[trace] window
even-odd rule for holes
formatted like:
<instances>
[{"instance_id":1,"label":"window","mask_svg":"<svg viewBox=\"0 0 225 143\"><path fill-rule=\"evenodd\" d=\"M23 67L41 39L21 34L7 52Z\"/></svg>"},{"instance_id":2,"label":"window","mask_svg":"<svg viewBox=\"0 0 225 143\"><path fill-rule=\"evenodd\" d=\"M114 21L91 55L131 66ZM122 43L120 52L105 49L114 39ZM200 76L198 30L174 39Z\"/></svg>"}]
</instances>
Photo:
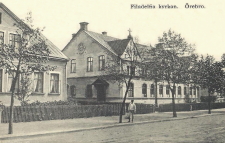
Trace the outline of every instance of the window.
<instances>
[{"instance_id":1,"label":"window","mask_svg":"<svg viewBox=\"0 0 225 143\"><path fill-rule=\"evenodd\" d=\"M135 67L129 66L127 66L127 73L128 75L133 74L131 75L135 76Z\"/></svg>"},{"instance_id":2,"label":"window","mask_svg":"<svg viewBox=\"0 0 225 143\"><path fill-rule=\"evenodd\" d=\"M184 87L184 95L187 95L187 87Z\"/></svg>"},{"instance_id":3,"label":"window","mask_svg":"<svg viewBox=\"0 0 225 143\"><path fill-rule=\"evenodd\" d=\"M196 97L196 89L197 88L193 87L193 93Z\"/></svg>"},{"instance_id":4,"label":"window","mask_svg":"<svg viewBox=\"0 0 225 143\"><path fill-rule=\"evenodd\" d=\"M43 73L41 72L34 72L34 92L41 93L43 93Z\"/></svg>"},{"instance_id":5,"label":"window","mask_svg":"<svg viewBox=\"0 0 225 143\"><path fill-rule=\"evenodd\" d=\"M128 93L128 97L134 97L133 93L134 91L133 92L134 88L134 84L132 83L130 83L129 86Z\"/></svg>"},{"instance_id":6,"label":"window","mask_svg":"<svg viewBox=\"0 0 225 143\"><path fill-rule=\"evenodd\" d=\"M3 76L2 78L3 71L4 70L0 69L0 92L2 92L2 82Z\"/></svg>"},{"instance_id":7,"label":"window","mask_svg":"<svg viewBox=\"0 0 225 143\"><path fill-rule=\"evenodd\" d=\"M166 93L169 98L170 96L170 92L169 85L166 85Z\"/></svg>"},{"instance_id":8,"label":"window","mask_svg":"<svg viewBox=\"0 0 225 143\"><path fill-rule=\"evenodd\" d=\"M140 73L142 73L142 76L147 76L147 72L146 68L142 68Z\"/></svg>"},{"instance_id":9,"label":"window","mask_svg":"<svg viewBox=\"0 0 225 143\"><path fill-rule=\"evenodd\" d=\"M50 83L50 93L59 93L60 91L60 89L59 84L60 86L59 74L51 74Z\"/></svg>"},{"instance_id":10,"label":"window","mask_svg":"<svg viewBox=\"0 0 225 143\"><path fill-rule=\"evenodd\" d=\"M73 98L76 94L76 87L77 86L73 85L71 87L71 95Z\"/></svg>"},{"instance_id":11,"label":"window","mask_svg":"<svg viewBox=\"0 0 225 143\"><path fill-rule=\"evenodd\" d=\"M0 45L3 45L4 43L4 32L1 32L0 30Z\"/></svg>"},{"instance_id":12,"label":"window","mask_svg":"<svg viewBox=\"0 0 225 143\"><path fill-rule=\"evenodd\" d=\"M102 55L100 56L99 57L99 68L100 72L102 70L104 70L105 66L105 57L106 56Z\"/></svg>"},{"instance_id":13,"label":"window","mask_svg":"<svg viewBox=\"0 0 225 143\"><path fill-rule=\"evenodd\" d=\"M154 97L154 84L151 84L150 91L151 96Z\"/></svg>"},{"instance_id":14,"label":"window","mask_svg":"<svg viewBox=\"0 0 225 143\"><path fill-rule=\"evenodd\" d=\"M160 94L162 98L163 96L163 85L160 85L159 88L159 96Z\"/></svg>"},{"instance_id":15,"label":"window","mask_svg":"<svg viewBox=\"0 0 225 143\"><path fill-rule=\"evenodd\" d=\"M76 73L76 61L77 60L73 59L71 61L71 73Z\"/></svg>"},{"instance_id":16,"label":"window","mask_svg":"<svg viewBox=\"0 0 225 143\"><path fill-rule=\"evenodd\" d=\"M182 96L181 95L181 86L178 86L178 95Z\"/></svg>"},{"instance_id":17,"label":"window","mask_svg":"<svg viewBox=\"0 0 225 143\"><path fill-rule=\"evenodd\" d=\"M88 57L87 60L87 72L92 72L93 70L93 58L92 57Z\"/></svg>"},{"instance_id":18,"label":"window","mask_svg":"<svg viewBox=\"0 0 225 143\"><path fill-rule=\"evenodd\" d=\"M174 97L176 97L176 86L174 86Z\"/></svg>"},{"instance_id":19,"label":"window","mask_svg":"<svg viewBox=\"0 0 225 143\"><path fill-rule=\"evenodd\" d=\"M14 78L16 73L14 71L12 74L8 74L8 91L10 92L13 90L11 88L13 80L13 76ZM18 77L15 88L15 92L19 92L19 79Z\"/></svg>"},{"instance_id":20,"label":"window","mask_svg":"<svg viewBox=\"0 0 225 143\"><path fill-rule=\"evenodd\" d=\"M135 67L131 67L131 73L134 77L135 75Z\"/></svg>"},{"instance_id":21,"label":"window","mask_svg":"<svg viewBox=\"0 0 225 143\"><path fill-rule=\"evenodd\" d=\"M20 35L16 34L11 34L10 32L9 42L10 46L11 46L16 50L18 51L18 49L20 46L20 42L21 40Z\"/></svg>"},{"instance_id":22,"label":"window","mask_svg":"<svg viewBox=\"0 0 225 143\"><path fill-rule=\"evenodd\" d=\"M92 85L90 84L89 83L86 87L86 96L87 98L91 98L93 96L92 91Z\"/></svg>"},{"instance_id":23,"label":"window","mask_svg":"<svg viewBox=\"0 0 225 143\"><path fill-rule=\"evenodd\" d=\"M199 96L199 87L197 87L197 96Z\"/></svg>"},{"instance_id":24,"label":"window","mask_svg":"<svg viewBox=\"0 0 225 143\"><path fill-rule=\"evenodd\" d=\"M143 84L142 87L142 93L144 97L147 97L147 84Z\"/></svg>"},{"instance_id":25,"label":"window","mask_svg":"<svg viewBox=\"0 0 225 143\"><path fill-rule=\"evenodd\" d=\"M189 94L192 95L192 87L190 87L189 90Z\"/></svg>"},{"instance_id":26,"label":"window","mask_svg":"<svg viewBox=\"0 0 225 143\"><path fill-rule=\"evenodd\" d=\"M127 74L130 75L130 66L127 66Z\"/></svg>"}]
</instances>

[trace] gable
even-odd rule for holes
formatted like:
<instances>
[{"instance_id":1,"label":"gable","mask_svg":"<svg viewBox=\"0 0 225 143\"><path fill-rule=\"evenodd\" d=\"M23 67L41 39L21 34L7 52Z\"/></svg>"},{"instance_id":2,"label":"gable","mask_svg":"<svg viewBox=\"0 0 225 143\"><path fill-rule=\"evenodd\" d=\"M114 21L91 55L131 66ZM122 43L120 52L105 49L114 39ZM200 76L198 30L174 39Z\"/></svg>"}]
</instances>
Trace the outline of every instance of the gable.
<instances>
[{"instance_id":1,"label":"gable","mask_svg":"<svg viewBox=\"0 0 225 143\"><path fill-rule=\"evenodd\" d=\"M18 28L14 25L17 24L18 24L22 22L22 20L21 20L11 11L2 3L0 3L0 10L1 16L0 31L4 32L4 38L5 44L8 44L9 38L10 33L16 34ZM58 47L57 47L42 34L41 33L41 37L45 39L46 40L46 44L48 47L51 53L50 56L51 59L63 60L67 60L68 59L61 51ZM29 27L28 25L27 27Z\"/></svg>"},{"instance_id":2,"label":"gable","mask_svg":"<svg viewBox=\"0 0 225 143\"><path fill-rule=\"evenodd\" d=\"M121 55L122 55L127 47L127 46L130 41L130 39L124 39L122 40L109 41L108 43L109 45L115 52L116 53L120 56Z\"/></svg>"},{"instance_id":3,"label":"gable","mask_svg":"<svg viewBox=\"0 0 225 143\"><path fill-rule=\"evenodd\" d=\"M2 3L0 3L0 7L1 19L1 25L0 23L1 28L5 28L4 27L15 29L14 23L19 23L17 22L21 21L16 15L11 12L13 11L11 11Z\"/></svg>"},{"instance_id":4,"label":"gable","mask_svg":"<svg viewBox=\"0 0 225 143\"><path fill-rule=\"evenodd\" d=\"M108 43L103 40L103 39L99 37L101 35L99 34L94 34L94 32L84 31L78 31L72 38L62 51L66 56L71 57L75 56L73 55L79 53L79 48L78 50L79 44L83 43L86 48L84 49L86 50L85 52L86 54L91 53L107 52L114 53L112 54L117 55L114 51L108 44Z\"/></svg>"}]
</instances>

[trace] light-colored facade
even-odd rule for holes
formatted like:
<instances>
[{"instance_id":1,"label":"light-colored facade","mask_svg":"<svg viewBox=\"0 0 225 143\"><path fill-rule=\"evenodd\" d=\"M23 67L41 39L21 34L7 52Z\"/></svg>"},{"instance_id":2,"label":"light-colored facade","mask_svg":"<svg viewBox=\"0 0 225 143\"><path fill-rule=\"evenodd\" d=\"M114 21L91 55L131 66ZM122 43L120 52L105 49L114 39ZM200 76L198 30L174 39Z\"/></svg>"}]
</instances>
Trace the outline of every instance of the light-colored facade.
<instances>
[{"instance_id":1,"label":"light-colored facade","mask_svg":"<svg viewBox=\"0 0 225 143\"><path fill-rule=\"evenodd\" d=\"M36 72L31 75L32 82L31 87L32 85L33 92L30 96L29 98L30 102L37 101L44 102L48 101L63 100L67 100L67 89L66 82L67 84L66 71L66 66L68 59L55 45L48 40L47 39L46 43L51 52L49 59L51 60L45 64L48 65L54 66L58 67L53 71L47 72ZM7 45L11 42L17 42L14 37L18 35L16 32L18 28L14 25L14 24L19 22L20 20L17 16L10 11L4 4L0 3L0 42L1 42ZM6 73L4 68L0 69L0 101L2 101L4 105L9 105L10 103L11 97L10 99L11 94L10 90L12 81L12 79L10 75ZM20 101L15 98L15 105L20 105Z\"/></svg>"},{"instance_id":2,"label":"light-colored facade","mask_svg":"<svg viewBox=\"0 0 225 143\"><path fill-rule=\"evenodd\" d=\"M120 39L107 36L107 32L102 32L102 34L96 33L88 30L88 23L82 22L80 24L80 28L77 33L73 34L70 41L62 51L70 60L67 65L68 96L72 96L78 100L95 101L117 102L121 102L125 93L126 89L125 85L120 86L116 83L99 79L98 76L102 73L101 68L104 64L103 64L103 60L105 64L109 56L119 56L123 59L127 58L126 57L125 49L131 44L133 39L128 36L127 39ZM130 90L127 98L127 102L129 102L129 99L134 99L136 103L148 103L155 104L154 89L155 89L153 81L149 81L139 77L132 78L133 87L134 88ZM166 84L163 82L158 84L157 91L158 89L158 102L159 104L172 102L171 92L167 91ZM184 103L184 94L189 94L190 87L182 85L176 85L176 103ZM191 89L192 91L191 98L198 101L200 93L199 94L199 89ZM145 45L138 44L138 48Z\"/></svg>"}]
</instances>

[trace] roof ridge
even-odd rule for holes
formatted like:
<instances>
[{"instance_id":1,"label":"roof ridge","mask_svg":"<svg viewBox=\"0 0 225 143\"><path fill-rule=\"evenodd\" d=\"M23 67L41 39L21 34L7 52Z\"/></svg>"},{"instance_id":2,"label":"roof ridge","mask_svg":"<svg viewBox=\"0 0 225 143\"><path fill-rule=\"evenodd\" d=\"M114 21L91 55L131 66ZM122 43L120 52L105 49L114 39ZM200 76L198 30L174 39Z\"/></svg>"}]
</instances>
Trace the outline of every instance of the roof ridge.
<instances>
[{"instance_id":1,"label":"roof ridge","mask_svg":"<svg viewBox=\"0 0 225 143\"><path fill-rule=\"evenodd\" d=\"M84 31L87 32L91 32L95 34L99 34L97 35L104 37L112 38L116 40L121 40L121 39L110 36L101 34L102 33L98 33L93 31ZM114 41L113 39L112 41Z\"/></svg>"}]
</instances>

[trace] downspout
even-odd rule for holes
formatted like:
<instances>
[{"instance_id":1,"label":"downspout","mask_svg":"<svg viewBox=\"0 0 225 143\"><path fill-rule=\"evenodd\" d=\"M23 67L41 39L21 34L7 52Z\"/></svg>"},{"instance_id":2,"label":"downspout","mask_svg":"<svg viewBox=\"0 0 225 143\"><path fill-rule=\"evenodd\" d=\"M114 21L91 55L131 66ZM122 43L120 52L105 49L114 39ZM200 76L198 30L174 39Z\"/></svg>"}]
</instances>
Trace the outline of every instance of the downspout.
<instances>
[{"instance_id":1,"label":"downspout","mask_svg":"<svg viewBox=\"0 0 225 143\"><path fill-rule=\"evenodd\" d=\"M65 68L64 67L65 75L65 84L64 88L66 91L65 90L66 95L66 99L64 96L64 100L66 100L67 102L68 98L68 95L67 90L68 92L67 87L67 62L69 61L66 61Z\"/></svg>"}]
</instances>

